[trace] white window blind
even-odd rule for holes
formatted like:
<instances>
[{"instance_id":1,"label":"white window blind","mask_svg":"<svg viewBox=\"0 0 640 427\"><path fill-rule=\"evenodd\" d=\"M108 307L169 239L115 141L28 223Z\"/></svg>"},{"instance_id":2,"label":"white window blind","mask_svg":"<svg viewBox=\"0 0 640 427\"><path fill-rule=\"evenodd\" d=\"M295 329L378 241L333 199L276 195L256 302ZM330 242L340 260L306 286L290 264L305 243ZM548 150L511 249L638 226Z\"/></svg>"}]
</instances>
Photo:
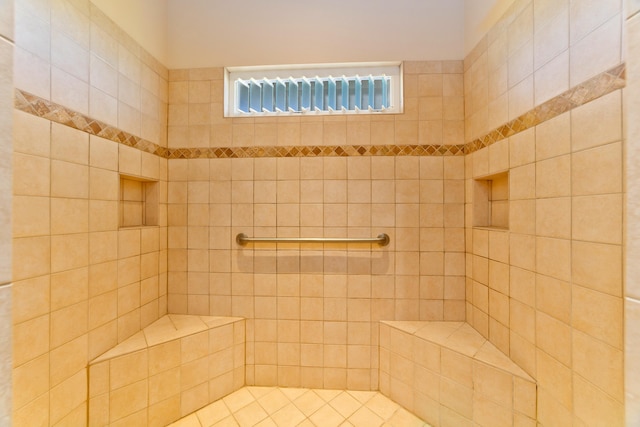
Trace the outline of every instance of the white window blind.
<instances>
[{"instance_id":1,"label":"white window blind","mask_svg":"<svg viewBox=\"0 0 640 427\"><path fill-rule=\"evenodd\" d=\"M402 111L401 92L401 63L384 64L335 64L316 66L263 67L228 68L226 75L227 80L225 98L227 116L310 114L398 113Z\"/></svg>"}]
</instances>

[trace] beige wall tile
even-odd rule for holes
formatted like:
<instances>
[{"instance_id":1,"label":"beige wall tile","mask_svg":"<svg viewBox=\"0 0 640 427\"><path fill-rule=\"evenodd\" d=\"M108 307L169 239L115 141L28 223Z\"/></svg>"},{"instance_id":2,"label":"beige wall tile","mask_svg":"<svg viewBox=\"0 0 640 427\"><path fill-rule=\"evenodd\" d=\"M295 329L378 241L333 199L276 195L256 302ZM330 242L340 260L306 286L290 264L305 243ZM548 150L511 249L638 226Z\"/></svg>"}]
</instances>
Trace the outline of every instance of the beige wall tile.
<instances>
[{"instance_id":1,"label":"beige wall tile","mask_svg":"<svg viewBox=\"0 0 640 427\"><path fill-rule=\"evenodd\" d=\"M88 167L67 162L52 160L51 165L51 196L56 197L83 198L88 198L89 192L89 169Z\"/></svg>"},{"instance_id":2,"label":"beige wall tile","mask_svg":"<svg viewBox=\"0 0 640 427\"><path fill-rule=\"evenodd\" d=\"M583 286L615 296L622 296L622 269L621 262L622 260L621 249L618 245L610 245L582 242L575 241L572 245L572 279L575 283L583 285Z\"/></svg>"},{"instance_id":3,"label":"beige wall tile","mask_svg":"<svg viewBox=\"0 0 640 427\"><path fill-rule=\"evenodd\" d=\"M13 190L15 195L49 196L50 192L50 161L45 158L19 154L15 153L13 157L13 183L14 187Z\"/></svg>"},{"instance_id":4,"label":"beige wall tile","mask_svg":"<svg viewBox=\"0 0 640 427\"><path fill-rule=\"evenodd\" d=\"M89 87L85 80L54 66L51 66L51 100L56 103L67 106L73 110L84 114L88 114L89 96Z\"/></svg>"},{"instance_id":5,"label":"beige wall tile","mask_svg":"<svg viewBox=\"0 0 640 427\"><path fill-rule=\"evenodd\" d=\"M516 134L509 138L509 145L510 167L515 167L534 162L536 158L536 150L538 146L537 138L539 130L541 126L535 129L530 129Z\"/></svg>"},{"instance_id":6,"label":"beige wall tile","mask_svg":"<svg viewBox=\"0 0 640 427\"><path fill-rule=\"evenodd\" d=\"M511 331L517 333L530 342L536 342L536 323L535 310L531 307L514 300L510 300L509 303L509 323L504 323L510 326Z\"/></svg>"},{"instance_id":7,"label":"beige wall tile","mask_svg":"<svg viewBox=\"0 0 640 427\"><path fill-rule=\"evenodd\" d=\"M50 234L50 199L46 197L18 196L14 196L12 209L13 211L13 237L21 237L40 236Z\"/></svg>"},{"instance_id":8,"label":"beige wall tile","mask_svg":"<svg viewBox=\"0 0 640 427\"><path fill-rule=\"evenodd\" d=\"M79 234L70 234L55 236L51 237L51 272L57 272L83 267L88 265L88 233L81 233Z\"/></svg>"},{"instance_id":9,"label":"beige wall tile","mask_svg":"<svg viewBox=\"0 0 640 427\"><path fill-rule=\"evenodd\" d=\"M547 422L551 421L555 422L559 420L563 423L572 423L572 412L559 402L545 389L538 389L538 418L543 422Z\"/></svg>"},{"instance_id":10,"label":"beige wall tile","mask_svg":"<svg viewBox=\"0 0 640 427\"><path fill-rule=\"evenodd\" d=\"M12 318L14 323L19 323L45 314L49 312L50 304L50 276L41 276L36 278L26 280L14 283L11 289L12 293Z\"/></svg>"},{"instance_id":11,"label":"beige wall tile","mask_svg":"<svg viewBox=\"0 0 640 427\"><path fill-rule=\"evenodd\" d=\"M474 393L478 393L505 408L511 409L513 404L513 379L512 375L489 366L480 362L474 362L474 371L473 375Z\"/></svg>"},{"instance_id":12,"label":"beige wall tile","mask_svg":"<svg viewBox=\"0 0 640 427\"><path fill-rule=\"evenodd\" d=\"M565 51L537 70L534 77L535 91L535 104L539 105L561 94L569 89L569 53ZM557 34L550 35L558 39Z\"/></svg>"},{"instance_id":13,"label":"beige wall tile","mask_svg":"<svg viewBox=\"0 0 640 427\"><path fill-rule=\"evenodd\" d=\"M86 367L74 375L57 386L52 388L50 394L50 420L55 423L57 420L61 420L81 404L87 400L87 372Z\"/></svg>"},{"instance_id":14,"label":"beige wall tile","mask_svg":"<svg viewBox=\"0 0 640 427\"><path fill-rule=\"evenodd\" d=\"M571 408L573 395L572 382L572 374L571 369L563 365L542 351L537 350L537 362L538 386L550 394L561 404L565 407Z\"/></svg>"},{"instance_id":15,"label":"beige wall tile","mask_svg":"<svg viewBox=\"0 0 640 427\"><path fill-rule=\"evenodd\" d=\"M569 324L538 311L535 320L536 334L536 343L539 348L560 362L567 366L572 366L572 349L565 344L571 340L572 332Z\"/></svg>"},{"instance_id":16,"label":"beige wall tile","mask_svg":"<svg viewBox=\"0 0 640 427\"><path fill-rule=\"evenodd\" d=\"M534 98L535 94L534 89L534 80L533 76L529 76L509 90L509 119L512 120L520 116L534 107Z\"/></svg>"},{"instance_id":17,"label":"beige wall tile","mask_svg":"<svg viewBox=\"0 0 640 427\"><path fill-rule=\"evenodd\" d=\"M525 270L515 267L510 267L510 274L511 282L510 291L510 296L523 303L533 307L535 304L535 272Z\"/></svg>"},{"instance_id":18,"label":"beige wall tile","mask_svg":"<svg viewBox=\"0 0 640 427\"><path fill-rule=\"evenodd\" d=\"M571 145L572 151L577 151L602 145L620 140L622 135L622 127L621 94L617 91L575 109L571 113Z\"/></svg>"},{"instance_id":19,"label":"beige wall tile","mask_svg":"<svg viewBox=\"0 0 640 427\"><path fill-rule=\"evenodd\" d=\"M51 135L51 124L48 120L14 109L13 118L13 151L38 156L49 157L50 153Z\"/></svg>"},{"instance_id":20,"label":"beige wall tile","mask_svg":"<svg viewBox=\"0 0 640 427\"><path fill-rule=\"evenodd\" d=\"M580 195L618 193L622 191L622 170L620 166L622 163L622 148L621 143L614 143L588 150L577 152L572 155L572 195Z\"/></svg>"},{"instance_id":21,"label":"beige wall tile","mask_svg":"<svg viewBox=\"0 0 640 427\"><path fill-rule=\"evenodd\" d=\"M510 170L509 179L510 200L530 199L535 198L537 186L536 173L536 167L532 164L512 169Z\"/></svg>"},{"instance_id":22,"label":"beige wall tile","mask_svg":"<svg viewBox=\"0 0 640 427\"><path fill-rule=\"evenodd\" d=\"M621 15L617 14L571 47L571 84L575 85L597 74L603 70L609 69L619 63L621 58ZM583 67L576 66L576 61L588 65ZM594 52L598 52L598 54L594 56Z\"/></svg>"},{"instance_id":23,"label":"beige wall tile","mask_svg":"<svg viewBox=\"0 0 640 427\"><path fill-rule=\"evenodd\" d=\"M49 236L45 237L34 237L14 239L13 246L13 277L15 281L48 274L51 270L51 244Z\"/></svg>"},{"instance_id":24,"label":"beige wall tile","mask_svg":"<svg viewBox=\"0 0 640 427\"><path fill-rule=\"evenodd\" d=\"M40 396L47 395L50 386L49 379L49 355L45 354L13 370L12 375L13 384L11 389L12 401L15 409L19 409L27 405L27 404Z\"/></svg>"},{"instance_id":25,"label":"beige wall tile","mask_svg":"<svg viewBox=\"0 0 640 427\"><path fill-rule=\"evenodd\" d=\"M570 196L571 192L571 156L565 155L536 163L536 195L538 198Z\"/></svg>"},{"instance_id":26,"label":"beige wall tile","mask_svg":"<svg viewBox=\"0 0 640 427\"><path fill-rule=\"evenodd\" d=\"M110 420L112 422L131 414L143 408L147 405L147 380L143 380L113 391L110 395Z\"/></svg>"},{"instance_id":27,"label":"beige wall tile","mask_svg":"<svg viewBox=\"0 0 640 427\"><path fill-rule=\"evenodd\" d=\"M51 347L54 348L66 343L75 338L79 337L87 332L87 302L82 302L57 311L51 314Z\"/></svg>"},{"instance_id":28,"label":"beige wall tile","mask_svg":"<svg viewBox=\"0 0 640 427\"><path fill-rule=\"evenodd\" d=\"M536 240L536 268L539 273L563 280L569 281L571 277L571 244L570 240L538 237Z\"/></svg>"},{"instance_id":29,"label":"beige wall tile","mask_svg":"<svg viewBox=\"0 0 640 427\"><path fill-rule=\"evenodd\" d=\"M508 24L508 29L507 33L508 39L508 53L511 54L529 39L533 36L533 9L532 5L527 5L527 7L521 7L517 9L514 9L514 16L513 21Z\"/></svg>"},{"instance_id":30,"label":"beige wall tile","mask_svg":"<svg viewBox=\"0 0 640 427\"><path fill-rule=\"evenodd\" d=\"M90 158L90 166L115 171L118 169L118 144L112 141L92 135L90 137L90 150L89 154Z\"/></svg>"},{"instance_id":31,"label":"beige wall tile","mask_svg":"<svg viewBox=\"0 0 640 427\"><path fill-rule=\"evenodd\" d=\"M510 236L510 261L511 265L535 272L536 254L536 238L533 236L512 233Z\"/></svg>"},{"instance_id":32,"label":"beige wall tile","mask_svg":"<svg viewBox=\"0 0 640 427\"><path fill-rule=\"evenodd\" d=\"M536 127L535 132L535 147L537 160L542 160L570 153L571 149L571 117L569 113L565 113L543 123Z\"/></svg>"},{"instance_id":33,"label":"beige wall tile","mask_svg":"<svg viewBox=\"0 0 640 427\"><path fill-rule=\"evenodd\" d=\"M620 244L622 240L622 204L621 195L614 194L612 195L574 197L572 203L572 235L574 239L595 242L616 244Z\"/></svg>"},{"instance_id":34,"label":"beige wall tile","mask_svg":"<svg viewBox=\"0 0 640 427\"><path fill-rule=\"evenodd\" d=\"M537 308L541 311L550 315L568 324L570 323L571 316L570 305L572 297L572 293L571 286L567 283L542 275L536 275L536 298Z\"/></svg>"},{"instance_id":35,"label":"beige wall tile","mask_svg":"<svg viewBox=\"0 0 640 427\"><path fill-rule=\"evenodd\" d=\"M43 97L46 99L51 99L51 68L49 62L23 48L15 47L15 53L14 66L15 70L14 77L14 84L18 87L29 92ZM41 35L44 30L40 28Z\"/></svg>"},{"instance_id":36,"label":"beige wall tile","mask_svg":"<svg viewBox=\"0 0 640 427\"><path fill-rule=\"evenodd\" d=\"M571 36L572 44L579 40L598 27L621 10L621 6L619 2L613 1L607 1L597 2L589 1L587 2L572 4L570 9L571 29Z\"/></svg>"},{"instance_id":37,"label":"beige wall tile","mask_svg":"<svg viewBox=\"0 0 640 427\"><path fill-rule=\"evenodd\" d=\"M575 331L573 335L572 345L573 349L573 365L574 371L588 381L592 382L617 401L620 402L624 400L624 393L623 378L624 374L623 361L623 352L607 345L585 334Z\"/></svg>"},{"instance_id":38,"label":"beige wall tile","mask_svg":"<svg viewBox=\"0 0 640 427\"><path fill-rule=\"evenodd\" d=\"M543 3L534 7L535 19L535 34L534 38L535 56L535 65L537 69L560 53L566 51L569 46L569 12L567 2L559 2L551 6Z\"/></svg>"},{"instance_id":39,"label":"beige wall tile","mask_svg":"<svg viewBox=\"0 0 640 427\"><path fill-rule=\"evenodd\" d=\"M558 198L536 199L535 224L536 234L540 236L552 237L564 239L569 239L571 236L571 197L562 197Z\"/></svg>"},{"instance_id":40,"label":"beige wall tile","mask_svg":"<svg viewBox=\"0 0 640 427\"><path fill-rule=\"evenodd\" d=\"M76 373L86 368L88 361L88 337L86 334L50 352L50 385L52 387L71 377Z\"/></svg>"},{"instance_id":41,"label":"beige wall tile","mask_svg":"<svg viewBox=\"0 0 640 427\"><path fill-rule=\"evenodd\" d=\"M52 311L71 305L78 302L85 301L88 297L88 268L85 267L51 275L51 307Z\"/></svg>"},{"instance_id":42,"label":"beige wall tile","mask_svg":"<svg viewBox=\"0 0 640 427\"><path fill-rule=\"evenodd\" d=\"M55 235L75 233L84 233L88 232L89 210L89 205L88 200L84 199L50 198L51 209L51 234Z\"/></svg>"},{"instance_id":43,"label":"beige wall tile","mask_svg":"<svg viewBox=\"0 0 640 427\"><path fill-rule=\"evenodd\" d=\"M572 323L575 328L618 349L622 348L622 328L623 316L622 312L623 306L621 298L610 296L575 285L572 285Z\"/></svg>"},{"instance_id":44,"label":"beige wall tile","mask_svg":"<svg viewBox=\"0 0 640 427\"><path fill-rule=\"evenodd\" d=\"M18 366L35 358L47 352L49 347L49 328L50 324L49 315L44 315L22 323L14 325L13 330L13 356L14 366Z\"/></svg>"},{"instance_id":45,"label":"beige wall tile","mask_svg":"<svg viewBox=\"0 0 640 427\"><path fill-rule=\"evenodd\" d=\"M591 422L597 422L605 424L623 424L624 410L622 404L614 400L599 389L578 375L574 375L574 401L576 417L582 421L587 418Z\"/></svg>"},{"instance_id":46,"label":"beige wall tile","mask_svg":"<svg viewBox=\"0 0 640 427\"><path fill-rule=\"evenodd\" d=\"M85 132L62 125L56 123L52 123L51 132L51 157L53 159L87 165L89 161L89 135Z\"/></svg>"}]
</instances>

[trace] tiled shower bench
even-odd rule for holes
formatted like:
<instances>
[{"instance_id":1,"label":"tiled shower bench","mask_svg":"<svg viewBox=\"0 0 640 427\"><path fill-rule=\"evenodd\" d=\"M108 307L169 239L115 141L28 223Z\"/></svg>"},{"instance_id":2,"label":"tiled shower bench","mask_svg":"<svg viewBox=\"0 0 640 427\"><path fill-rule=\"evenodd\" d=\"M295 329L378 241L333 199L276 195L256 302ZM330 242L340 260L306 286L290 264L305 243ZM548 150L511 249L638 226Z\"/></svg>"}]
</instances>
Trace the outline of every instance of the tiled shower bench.
<instances>
[{"instance_id":1,"label":"tiled shower bench","mask_svg":"<svg viewBox=\"0 0 640 427\"><path fill-rule=\"evenodd\" d=\"M117 426L164 426L242 387L245 381L245 322L243 318L168 314L91 362L89 366L89 426Z\"/></svg>"},{"instance_id":2,"label":"tiled shower bench","mask_svg":"<svg viewBox=\"0 0 640 427\"><path fill-rule=\"evenodd\" d=\"M483 426L490 427L513 426L536 426L536 383L532 378L469 325L462 322L404 321L380 321L380 391L433 426Z\"/></svg>"}]
</instances>

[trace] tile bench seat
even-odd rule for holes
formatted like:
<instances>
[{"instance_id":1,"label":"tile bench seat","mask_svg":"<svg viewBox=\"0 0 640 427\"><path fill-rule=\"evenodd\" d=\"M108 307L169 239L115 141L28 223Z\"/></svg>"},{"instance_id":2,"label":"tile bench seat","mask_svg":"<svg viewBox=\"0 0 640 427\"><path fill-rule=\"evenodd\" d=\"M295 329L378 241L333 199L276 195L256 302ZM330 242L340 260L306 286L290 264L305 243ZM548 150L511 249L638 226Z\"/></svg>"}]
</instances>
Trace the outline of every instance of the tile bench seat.
<instances>
[{"instance_id":1,"label":"tile bench seat","mask_svg":"<svg viewBox=\"0 0 640 427\"><path fill-rule=\"evenodd\" d=\"M380 363L379 367L380 391L387 396L435 427L446 426L483 426L490 427L513 426L536 426L536 382L530 376L469 325L463 322L411 321L380 321Z\"/></svg>"},{"instance_id":2,"label":"tile bench seat","mask_svg":"<svg viewBox=\"0 0 640 427\"><path fill-rule=\"evenodd\" d=\"M154 426L164 426L242 387L245 381L245 322L243 318L168 314L89 363L89 426L117 425Z\"/></svg>"}]
</instances>

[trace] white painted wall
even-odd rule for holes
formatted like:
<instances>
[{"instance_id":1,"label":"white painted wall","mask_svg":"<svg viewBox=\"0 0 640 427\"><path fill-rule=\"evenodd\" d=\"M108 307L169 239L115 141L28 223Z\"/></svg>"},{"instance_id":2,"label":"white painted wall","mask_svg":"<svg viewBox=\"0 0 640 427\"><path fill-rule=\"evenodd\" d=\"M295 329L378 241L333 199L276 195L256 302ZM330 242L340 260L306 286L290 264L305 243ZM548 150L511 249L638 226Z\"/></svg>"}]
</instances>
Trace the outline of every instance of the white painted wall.
<instances>
[{"instance_id":1,"label":"white painted wall","mask_svg":"<svg viewBox=\"0 0 640 427\"><path fill-rule=\"evenodd\" d=\"M168 62L167 33L168 8L166 0L90 0L137 42L158 60L166 66Z\"/></svg>"},{"instance_id":2,"label":"white painted wall","mask_svg":"<svg viewBox=\"0 0 640 427\"><path fill-rule=\"evenodd\" d=\"M464 0L464 55L467 55L490 29L503 15L515 0Z\"/></svg>"},{"instance_id":3,"label":"white painted wall","mask_svg":"<svg viewBox=\"0 0 640 427\"><path fill-rule=\"evenodd\" d=\"M334 0L313 1L305 0L272 0L268 2L251 0L90 0L96 5L161 62L170 68L364 61L417 60L437 60L462 59L479 41L515 0Z\"/></svg>"},{"instance_id":4,"label":"white painted wall","mask_svg":"<svg viewBox=\"0 0 640 427\"><path fill-rule=\"evenodd\" d=\"M257 0L168 0L169 25L168 30L168 68L332 62L401 60L437 60L462 59L464 52L464 0L326 0L320 1L298 0L272 0L268 2Z\"/></svg>"}]
</instances>

